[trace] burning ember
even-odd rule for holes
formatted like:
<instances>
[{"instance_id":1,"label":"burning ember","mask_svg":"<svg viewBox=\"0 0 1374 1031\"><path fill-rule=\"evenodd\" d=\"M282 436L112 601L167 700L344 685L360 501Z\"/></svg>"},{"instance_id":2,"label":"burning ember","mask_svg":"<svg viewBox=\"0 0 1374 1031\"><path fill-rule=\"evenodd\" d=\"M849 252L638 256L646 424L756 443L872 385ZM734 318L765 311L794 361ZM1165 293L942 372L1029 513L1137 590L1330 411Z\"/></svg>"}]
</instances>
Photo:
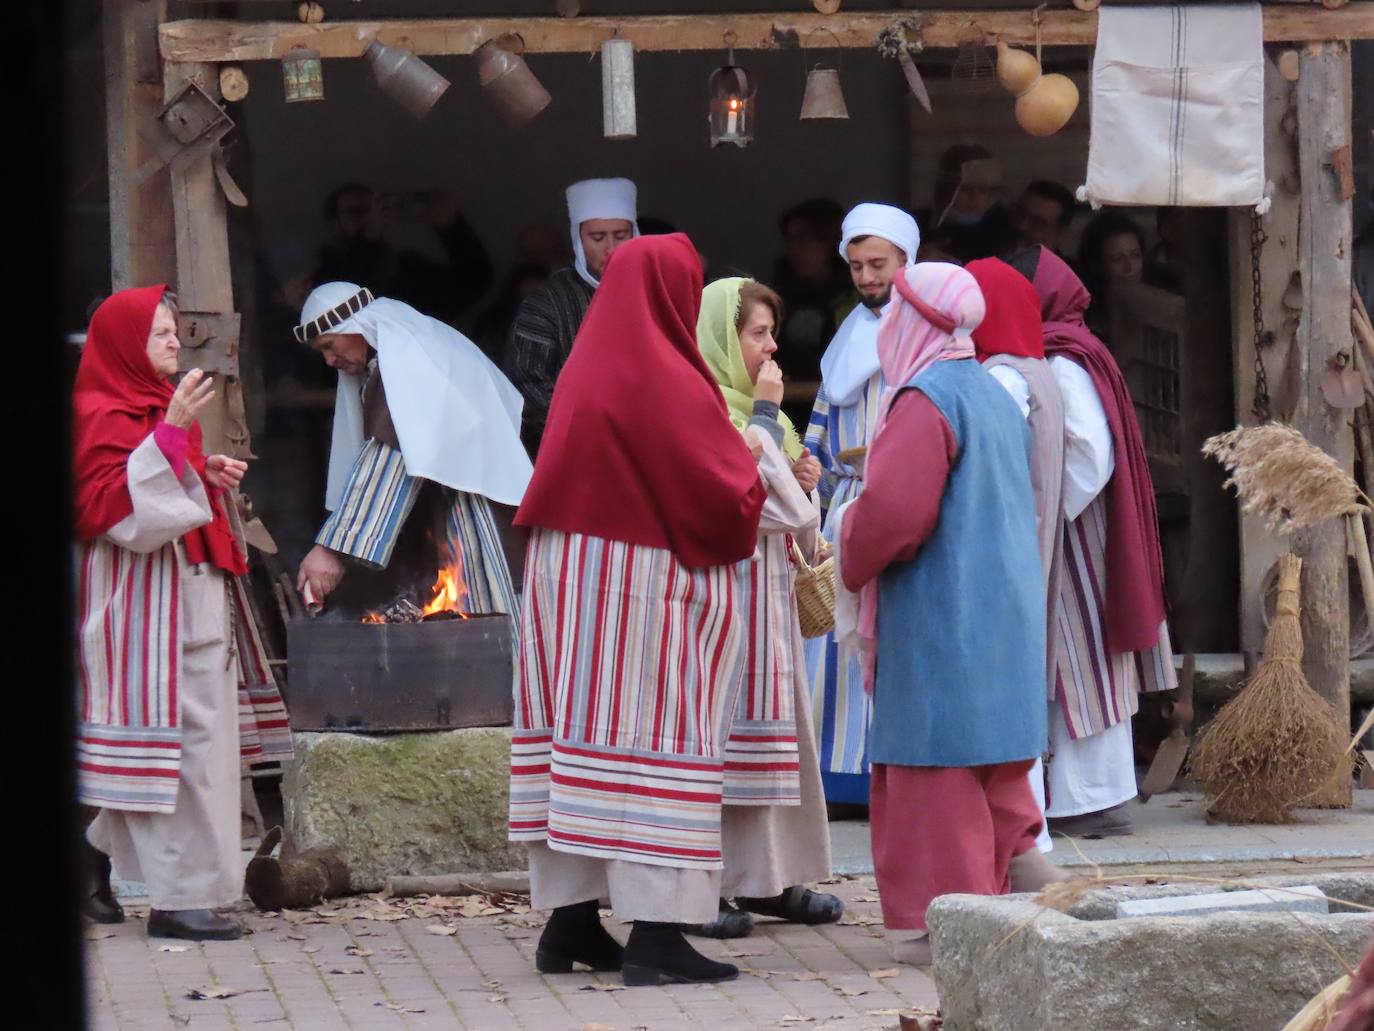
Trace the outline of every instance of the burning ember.
<instances>
[{"instance_id":1,"label":"burning ember","mask_svg":"<svg viewBox=\"0 0 1374 1031\"><path fill-rule=\"evenodd\" d=\"M435 619L468 618L464 608L468 593L463 574L462 554L456 553L448 566L439 569L436 580L431 589L434 597L422 608L409 598L403 598L386 608L369 612L360 621L369 624L394 623L413 623Z\"/></svg>"}]
</instances>

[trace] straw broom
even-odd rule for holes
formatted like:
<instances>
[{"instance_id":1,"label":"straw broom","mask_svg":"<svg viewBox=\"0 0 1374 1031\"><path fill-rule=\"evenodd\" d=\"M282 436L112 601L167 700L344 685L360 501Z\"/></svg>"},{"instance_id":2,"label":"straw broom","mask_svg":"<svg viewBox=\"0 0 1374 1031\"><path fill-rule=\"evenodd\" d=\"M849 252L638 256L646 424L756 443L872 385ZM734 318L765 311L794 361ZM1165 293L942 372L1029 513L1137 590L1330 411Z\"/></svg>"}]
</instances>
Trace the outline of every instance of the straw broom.
<instances>
[{"instance_id":1,"label":"straw broom","mask_svg":"<svg viewBox=\"0 0 1374 1031\"><path fill-rule=\"evenodd\" d=\"M1265 640L1264 658L1251 681L1218 714L1196 748L1189 769L1206 791L1211 817L1230 823L1286 822L1292 809L1334 782L1349 765L1345 731L1331 707L1307 683L1301 669L1300 583L1301 559L1288 553L1280 558L1276 612ZM1362 521L1364 495L1337 462L1290 427L1270 424L1211 437L1202 450L1227 466L1245 510L1263 516L1271 529L1286 532L1340 516L1359 527L1355 551L1370 562ZM1374 612L1374 583L1366 583L1362 568L1367 604Z\"/></svg>"},{"instance_id":2,"label":"straw broom","mask_svg":"<svg viewBox=\"0 0 1374 1031\"><path fill-rule=\"evenodd\" d=\"M1288 553L1279 559L1278 597L1275 615L1266 637L1264 656L1252 680L1217 715L1193 752L1189 772L1201 784L1208 799L1208 816L1229 823L1280 823L1289 820L1292 808L1330 784L1342 766L1346 737L1329 704L1308 686L1301 669L1302 648L1299 599L1301 560Z\"/></svg>"}]
</instances>

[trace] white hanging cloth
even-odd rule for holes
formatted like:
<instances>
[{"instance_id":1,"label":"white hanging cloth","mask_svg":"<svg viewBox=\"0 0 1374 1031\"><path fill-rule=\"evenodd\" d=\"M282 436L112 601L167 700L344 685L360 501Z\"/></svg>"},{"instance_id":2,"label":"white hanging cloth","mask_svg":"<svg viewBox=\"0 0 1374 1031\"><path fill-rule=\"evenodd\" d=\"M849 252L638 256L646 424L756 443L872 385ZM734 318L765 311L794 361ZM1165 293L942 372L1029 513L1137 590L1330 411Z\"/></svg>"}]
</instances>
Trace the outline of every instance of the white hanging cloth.
<instances>
[{"instance_id":1,"label":"white hanging cloth","mask_svg":"<svg viewBox=\"0 0 1374 1031\"><path fill-rule=\"evenodd\" d=\"M472 341L451 327L397 300L376 298L326 329L330 333L362 335L377 354L388 405L408 474L510 506L519 505L533 470L519 436L523 399L515 387ZM325 506L332 512L339 503L353 464L363 444L362 376L339 372ZM351 283L328 283L316 288L303 306L302 323L307 325L360 293L360 288Z\"/></svg>"},{"instance_id":2,"label":"white hanging cloth","mask_svg":"<svg viewBox=\"0 0 1374 1031\"><path fill-rule=\"evenodd\" d=\"M1265 207L1263 96L1264 88L1262 10L1258 3L1234 4L1135 6L1103 5L1098 12L1098 34L1091 75L1091 131L1086 185L1078 193L1095 207L1105 204L1152 206L1258 206Z\"/></svg>"}]
</instances>

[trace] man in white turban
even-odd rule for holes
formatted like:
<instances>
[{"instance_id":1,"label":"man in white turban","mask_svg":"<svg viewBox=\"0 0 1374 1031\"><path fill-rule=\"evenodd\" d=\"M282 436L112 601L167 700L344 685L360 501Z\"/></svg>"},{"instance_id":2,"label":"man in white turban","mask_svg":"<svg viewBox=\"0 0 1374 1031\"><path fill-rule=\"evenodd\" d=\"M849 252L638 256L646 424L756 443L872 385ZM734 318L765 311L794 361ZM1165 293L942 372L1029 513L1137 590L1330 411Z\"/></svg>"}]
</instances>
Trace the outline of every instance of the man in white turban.
<instances>
[{"instance_id":1,"label":"man in white turban","mask_svg":"<svg viewBox=\"0 0 1374 1031\"><path fill-rule=\"evenodd\" d=\"M621 178L576 181L566 189L574 265L554 272L540 289L522 301L513 324L506 359L508 374L525 399L522 436L532 456L537 450L558 376L571 351L572 345L610 255L624 242L639 234L637 222L637 191L634 182Z\"/></svg>"},{"instance_id":2,"label":"man in white turban","mask_svg":"<svg viewBox=\"0 0 1374 1031\"><path fill-rule=\"evenodd\" d=\"M878 358L877 339L879 323L890 302L893 279L900 270L914 265L921 238L915 219L907 212L886 204L864 203L853 208L844 219L839 253L849 265L852 280L862 299L841 324L821 360L822 380L804 442L823 467L820 489L825 537L834 540L834 514L844 502L858 496L863 484L863 454L871 438L884 384ZM827 802L868 805L868 734L870 702L863 689L858 653L837 643L833 634L807 641L807 665L817 723L819 755Z\"/></svg>"},{"instance_id":3,"label":"man in white turban","mask_svg":"<svg viewBox=\"0 0 1374 1031\"><path fill-rule=\"evenodd\" d=\"M345 575L345 557L369 569L387 568L403 527L412 517L426 481L440 486L435 538L441 567L461 566L463 596L454 600L457 610L474 613L514 612L514 589L491 504L518 506L533 470L519 439L521 396L501 372L472 342L449 326L391 298L374 298L369 289L336 281L319 286L307 297L295 336L339 373L326 494L329 516L299 570L297 584L304 595L322 603Z\"/></svg>"}]
</instances>

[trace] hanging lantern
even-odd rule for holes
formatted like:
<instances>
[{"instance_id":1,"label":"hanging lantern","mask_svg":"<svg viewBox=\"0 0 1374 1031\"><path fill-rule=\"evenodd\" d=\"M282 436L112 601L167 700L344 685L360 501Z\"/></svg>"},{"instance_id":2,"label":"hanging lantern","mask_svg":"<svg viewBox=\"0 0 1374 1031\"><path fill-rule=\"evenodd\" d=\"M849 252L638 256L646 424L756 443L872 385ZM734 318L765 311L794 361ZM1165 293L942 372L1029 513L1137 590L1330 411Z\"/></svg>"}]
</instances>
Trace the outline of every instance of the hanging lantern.
<instances>
[{"instance_id":1,"label":"hanging lantern","mask_svg":"<svg viewBox=\"0 0 1374 1031\"><path fill-rule=\"evenodd\" d=\"M321 101L325 99L320 51L295 46L282 59L283 80L285 101L289 103L308 101Z\"/></svg>"},{"instance_id":2,"label":"hanging lantern","mask_svg":"<svg viewBox=\"0 0 1374 1031\"><path fill-rule=\"evenodd\" d=\"M630 40L617 37L606 41L601 48L603 100L603 133L606 139L617 140L634 139L637 134L634 77L634 47Z\"/></svg>"},{"instance_id":3,"label":"hanging lantern","mask_svg":"<svg viewBox=\"0 0 1374 1031\"><path fill-rule=\"evenodd\" d=\"M512 129L519 128L544 110L551 101L551 97L520 55L504 48L497 40L489 40L476 49L480 84ZM515 37L523 49L523 39Z\"/></svg>"},{"instance_id":4,"label":"hanging lantern","mask_svg":"<svg viewBox=\"0 0 1374 1031\"><path fill-rule=\"evenodd\" d=\"M753 134L754 106L756 89L746 71L734 63L733 49L729 48L727 65L717 68L708 79L710 144L713 148L728 142L742 148L752 142Z\"/></svg>"},{"instance_id":5,"label":"hanging lantern","mask_svg":"<svg viewBox=\"0 0 1374 1031\"><path fill-rule=\"evenodd\" d=\"M372 70L379 88L417 119L423 119L450 85L449 81L413 53L404 49L388 47L374 40L367 49L364 56Z\"/></svg>"}]
</instances>

